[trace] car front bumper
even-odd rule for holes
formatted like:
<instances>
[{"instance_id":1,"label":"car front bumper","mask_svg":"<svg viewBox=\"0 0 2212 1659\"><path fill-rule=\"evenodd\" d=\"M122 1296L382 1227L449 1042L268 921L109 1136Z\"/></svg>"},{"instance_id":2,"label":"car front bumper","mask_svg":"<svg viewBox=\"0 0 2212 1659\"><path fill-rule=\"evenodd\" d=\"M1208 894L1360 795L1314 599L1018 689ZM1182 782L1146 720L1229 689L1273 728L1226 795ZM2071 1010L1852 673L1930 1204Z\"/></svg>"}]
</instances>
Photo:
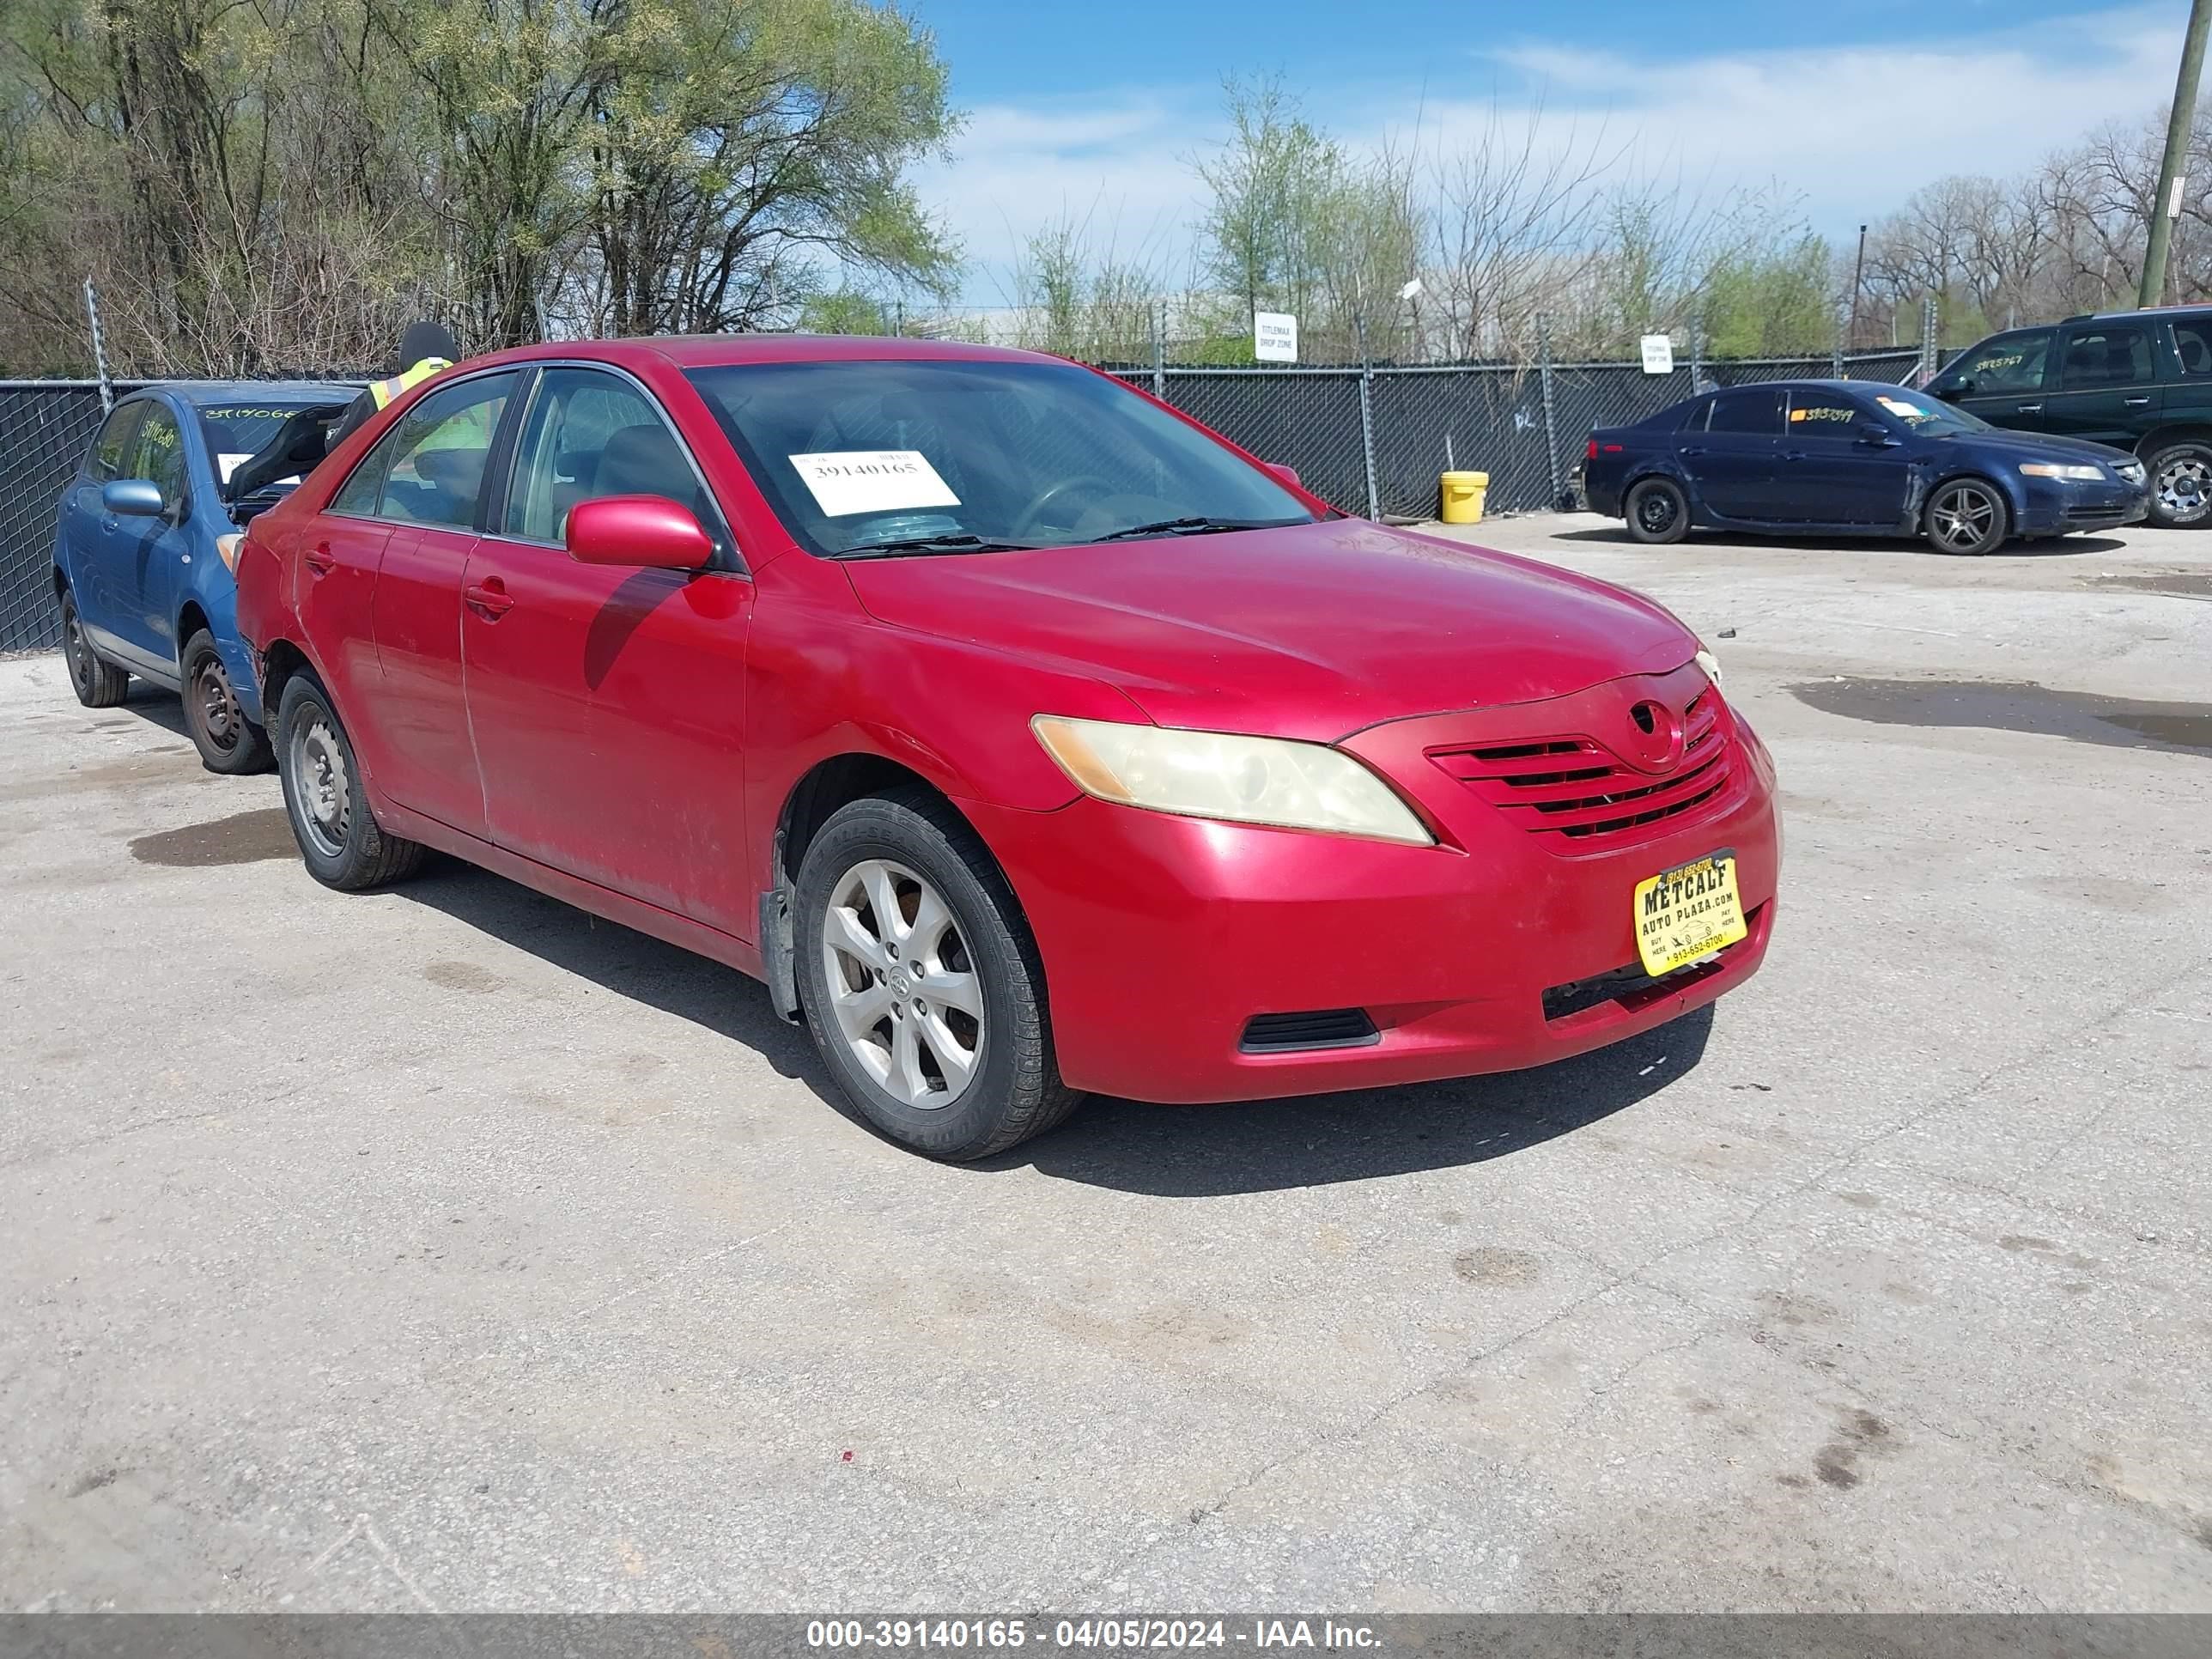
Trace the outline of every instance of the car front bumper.
<instances>
[{"instance_id":1,"label":"car front bumper","mask_svg":"<svg viewBox=\"0 0 2212 1659\"><path fill-rule=\"evenodd\" d=\"M1522 1068L1568 1057L1641 1032L1711 1001L1747 979L1761 962L1773 927L1779 851L1771 759L1746 723L1732 720L1733 778L1707 805L1586 852L1527 830L1423 757L1474 716L1442 716L1380 726L1342 744L1390 779L1439 832L1429 848L1182 817L1087 799L1042 813L961 803L1004 867L1028 916L1042 957L1057 1060L1064 1079L1079 1089L1158 1102L1226 1101L1397 1084ZM1653 981L1638 968L1631 902L1638 882L1722 848L1733 848L1749 936L1707 962ZM1357 1009L1374 1029L1354 1042L1289 1052L1248 1052L1243 1044L1254 1017ZM1526 724L1536 705L1487 713Z\"/></svg>"},{"instance_id":2,"label":"car front bumper","mask_svg":"<svg viewBox=\"0 0 2212 1659\"><path fill-rule=\"evenodd\" d=\"M2094 483L2040 479L2030 481L2017 532L2024 536L2045 536L2125 526L2141 522L2148 517L2150 500L2148 484L2132 485L2123 483Z\"/></svg>"}]
</instances>

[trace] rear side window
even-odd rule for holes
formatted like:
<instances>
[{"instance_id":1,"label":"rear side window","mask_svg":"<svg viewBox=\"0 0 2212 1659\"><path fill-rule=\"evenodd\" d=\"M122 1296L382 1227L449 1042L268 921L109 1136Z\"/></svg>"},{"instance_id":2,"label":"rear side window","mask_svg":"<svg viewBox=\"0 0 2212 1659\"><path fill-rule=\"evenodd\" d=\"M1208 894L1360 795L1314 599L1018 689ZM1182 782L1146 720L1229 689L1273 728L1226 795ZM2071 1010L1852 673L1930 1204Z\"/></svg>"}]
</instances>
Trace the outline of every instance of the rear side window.
<instances>
[{"instance_id":1,"label":"rear side window","mask_svg":"<svg viewBox=\"0 0 2212 1659\"><path fill-rule=\"evenodd\" d=\"M332 502L333 512L464 529L473 528L491 446L517 375L509 372L475 377L431 391L412 407L349 477Z\"/></svg>"},{"instance_id":2,"label":"rear side window","mask_svg":"<svg viewBox=\"0 0 2212 1659\"><path fill-rule=\"evenodd\" d=\"M1790 438L1848 437L1865 423L1863 411L1852 401L1841 394L1801 387L1790 392L1787 419Z\"/></svg>"},{"instance_id":3,"label":"rear side window","mask_svg":"<svg viewBox=\"0 0 2212 1659\"><path fill-rule=\"evenodd\" d=\"M1747 387L1720 392L1713 400L1708 428L1711 432L1765 436L1778 435L1781 428L1782 392L1772 387Z\"/></svg>"},{"instance_id":4,"label":"rear side window","mask_svg":"<svg viewBox=\"0 0 2212 1659\"><path fill-rule=\"evenodd\" d=\"M2069 332L2063 347L2062 389L2069 391L2148 384L2154 379L2149 329L2141 324L2080 328Z\"/></svg>"},{"instance_id":5,"label":"rear side window","mask_svg":"<svg viewBox=\"0 0 2212 1659\"><path fill-rule=\"evenodd\" d=\"M144 403L129 403L112 410L98 435L87 468L92 481L102 483L127 475L122 470L140 419L147 406Z\"/></svg>"},{"instance_id":6,"label":"rear side window","mask_svg":"<svg viewBox=\"0 0 2212 1659\"><path fill-rule=\"evenodd\" d=\"M1929 390L1936 396L2007 395L2043 391L2054 330L2047 329L2018 331L1995 337L1973 349L1935 379Z\"/></svg>"},{"instance_id":7,"label":"rear side window","mask_svg":"<svg viewBox=\"0 0 2212 1659\"><path fill-rule=\"evenodd\" d=\"M2177 359L2182 374L2190 379L2212 378L2212 321L2193 319L2172 323L2172 329Z\"/></svg>"}]
</instances>

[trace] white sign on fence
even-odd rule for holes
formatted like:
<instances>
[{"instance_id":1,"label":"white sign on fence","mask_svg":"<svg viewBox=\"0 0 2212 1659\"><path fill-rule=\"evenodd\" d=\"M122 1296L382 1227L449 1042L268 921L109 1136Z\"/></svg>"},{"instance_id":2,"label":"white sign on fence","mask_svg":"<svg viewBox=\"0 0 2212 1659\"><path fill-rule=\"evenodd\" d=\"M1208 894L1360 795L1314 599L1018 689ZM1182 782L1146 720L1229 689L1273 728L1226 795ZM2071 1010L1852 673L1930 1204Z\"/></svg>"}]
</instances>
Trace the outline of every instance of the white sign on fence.
<instances>
[{"instance_id":1,"label":"white sign on fence","mask_svg":"<svg viewBox=\"0 0 2212 1659\"><path fill-rule=\"evenodd\" d=\"M1661 375L1670 374L1674 367L1671 337L1664 333L1642 336L1640 343L1643 370L1646 374Z\"/></svg>"},{"instance_id":2,"label":"white sign on fence","mask_svg":"<svg viewBox=\"0 0 2212 1659\"><path fill-rule=\"evenodd\" d=\"M1253 315L1255 357L1258 361L1291 363L1297 362L1297 320L1293 314L1255 312Z\"/></svg>"}]
</instances>

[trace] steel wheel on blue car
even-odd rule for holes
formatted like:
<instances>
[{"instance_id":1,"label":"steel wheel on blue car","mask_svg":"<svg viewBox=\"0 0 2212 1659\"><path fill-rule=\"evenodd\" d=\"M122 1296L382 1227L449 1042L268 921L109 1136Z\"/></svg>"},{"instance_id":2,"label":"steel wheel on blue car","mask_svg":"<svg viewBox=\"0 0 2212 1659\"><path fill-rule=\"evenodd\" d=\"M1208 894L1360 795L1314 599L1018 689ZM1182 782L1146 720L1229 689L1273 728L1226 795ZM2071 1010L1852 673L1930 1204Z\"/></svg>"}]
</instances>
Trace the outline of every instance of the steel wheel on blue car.
<instances>
[{"instance_id":1,"label":"steel wheel on blue car","mask_svg":"<svg viewBox=\"0 0 2212 1659\"><path fill-rule=\"evenodd\" d=\"M807 846L796 883L794 935L800 1005L822 1058L852 1106L877 1131L908 1148L951 1162L993 1155L1055 1126L1080 1100L1060 1082L1053 1055L1041 964L1034 940L1003 875L968 824L940 799L921 787L854 801L833 814Z\"/></svg>"},{"instance_id":2,"label":"steel wheel on blue car","mask_svg":"<svg viewBox=\"0 0 2212 1659\"><path fill-rule=\"evenodd\" d=\"M2212 445L2195 440L2163 446L2150 455L2147 462L2151 489L2149 516L2153 522L2166 527L2198 527L2212 521Z\"/></svg>"},{"instance_id":3,"label":"steel wheel on blue car","mask_svg":"<svg viewBox=\"0 0 2212 1659\"><path fill-rule=\"evenodd\" d=\"M210 635L204 629L195 632L186 643L180 658L186 730L208 770L234 776L265 770L273 757L264 732L246 717L228 671Z\"/></svg>"},{"instance_id":4,"label":"steel wheel on blue car","mask_svg":"<svg viewBox=\"0 0 2212 1659\"><path fill-rule=\"evenodd\" d=\"M1670 479L1655 477L1639 481L1630 490L1623 507L1628 528L1633 539L1647 544L1665 544L1680 541L1689 527L1689 507L1684 491Z\"/></svg>"},{"instance_id":5,"label":"steel wheel on blue car","mask_svg":"<svg viewBox=\"0 0 2212 1659\"><path fill-rule=\"evenodd\" d=\"M1996 487L1978 478L1956 479L1938 487L1931 496L1923 517L1923 534L1938 551L1960 555L1983 555L1996 550L2007 538L2009 514Z\"/></svg>"}]
</instances>

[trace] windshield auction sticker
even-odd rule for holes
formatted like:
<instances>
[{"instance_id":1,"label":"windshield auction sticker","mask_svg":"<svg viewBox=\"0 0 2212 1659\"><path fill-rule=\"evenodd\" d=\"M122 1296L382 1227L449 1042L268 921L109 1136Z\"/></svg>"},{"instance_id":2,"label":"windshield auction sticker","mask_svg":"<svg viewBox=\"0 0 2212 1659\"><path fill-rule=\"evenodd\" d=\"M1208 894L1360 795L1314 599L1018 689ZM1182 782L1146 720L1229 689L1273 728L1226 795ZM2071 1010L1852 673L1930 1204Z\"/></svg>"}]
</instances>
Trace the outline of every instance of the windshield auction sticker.
<instances>
[{"instance_id":1,"label":"windshield auction sticker","mask_svg":"<svg viewBox=\"0 0 2212 1659\"><path fill-rule=\"evenodd\" d=\"M959 506L959 501L921 453L910 450L816 453L788 457L824 514L835 517L858 514Z\"/></svg>"}]
</instances>

